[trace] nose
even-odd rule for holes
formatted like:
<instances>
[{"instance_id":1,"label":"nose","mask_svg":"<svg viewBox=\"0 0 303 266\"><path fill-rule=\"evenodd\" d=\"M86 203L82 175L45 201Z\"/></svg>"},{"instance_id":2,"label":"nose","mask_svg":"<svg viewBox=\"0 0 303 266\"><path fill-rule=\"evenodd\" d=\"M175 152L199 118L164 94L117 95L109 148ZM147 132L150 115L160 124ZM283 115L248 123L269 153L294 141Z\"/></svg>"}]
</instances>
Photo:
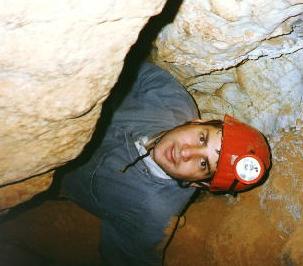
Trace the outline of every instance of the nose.
<instances>
[{"instance_id":1,"label":"nose","mask_svg":"<svg viewBox=\"0 0 303 266\"><path fill-rule=\"evenodd\" d=\"M199 146L183 145L180 153L181 157L185 162L188 161L193 158L200 157L203 153L202 148L203 147Z\"/></svg>"}]
</instances>

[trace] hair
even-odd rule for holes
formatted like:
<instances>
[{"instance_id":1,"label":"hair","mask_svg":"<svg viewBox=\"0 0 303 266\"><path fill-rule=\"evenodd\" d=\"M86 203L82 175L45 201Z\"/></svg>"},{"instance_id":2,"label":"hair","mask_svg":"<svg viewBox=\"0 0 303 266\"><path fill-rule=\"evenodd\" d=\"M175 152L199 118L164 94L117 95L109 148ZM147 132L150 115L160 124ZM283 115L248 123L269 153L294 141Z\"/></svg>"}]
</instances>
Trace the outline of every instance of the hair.
<instances>
[{"instance_id":1,"label":"hair","mask_svg":"<svg viewBox=\"0 0 303 266\"><path fill-rule=\"evenodd\" d=\"M219 129L223 129L223 124L225 123L221 120L209 120L204 122L194 121L190 121L183 124L184 125L199 125L212 126Z\"/></svg>"}]
</instances>

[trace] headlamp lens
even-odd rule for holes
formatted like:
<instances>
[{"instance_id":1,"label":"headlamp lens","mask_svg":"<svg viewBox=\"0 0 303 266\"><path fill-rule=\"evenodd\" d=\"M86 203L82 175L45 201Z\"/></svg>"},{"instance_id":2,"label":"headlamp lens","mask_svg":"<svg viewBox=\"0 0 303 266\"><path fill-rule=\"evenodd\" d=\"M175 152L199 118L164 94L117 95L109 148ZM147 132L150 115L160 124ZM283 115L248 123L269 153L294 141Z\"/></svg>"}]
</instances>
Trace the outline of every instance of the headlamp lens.
<instances>
[{"instance_id":1,"label":"headlamp lens","mask_svg":"<svg viewBox=\"0 0 303 266\"><path fill-rule=\"evenodd\" d=\"M247 182L251 183L252 182L260 177L261 173L261 166L257 159L252 157L244 157L237 162L236 167L236 172L238 176L244 183Z\"/></svg>"}]
</instances>

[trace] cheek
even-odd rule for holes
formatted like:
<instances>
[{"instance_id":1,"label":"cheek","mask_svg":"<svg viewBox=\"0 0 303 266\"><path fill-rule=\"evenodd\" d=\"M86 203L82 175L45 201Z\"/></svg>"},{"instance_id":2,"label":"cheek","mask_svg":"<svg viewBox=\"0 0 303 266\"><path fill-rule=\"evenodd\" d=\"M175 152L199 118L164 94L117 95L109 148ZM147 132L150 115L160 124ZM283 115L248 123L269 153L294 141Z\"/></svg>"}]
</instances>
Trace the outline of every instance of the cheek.
<instances>
[{"instance_id":1,"label":"cheek","mask_svg":"<svg viewBox=\"0 0 303 266\"><path fill-rule=\"evenodd\" d=\"M179 166L176 170L177 173L179 177L185 179L189 180L190 179L194 179L198 177L199 177L199 169L197 169L196 165L192 162L188 163L185 163Z\"/></svg>"},{"instance_id":2,"label":"cheek","mask_svg":"<svg viewBox=\"0 0 303 266\"><path fill-rule=\"evenodd\" d=\"M160 161L161 163L161 151L160 147L157 147L153 149L152 153L152 157L155 162L159 164Z\"/></svg>"},{"instance_id":3,"label":"cheek","mask_svg":"<svg viewBox=\"0 0 303 266\"><path fill-rule=\"evenodd\" d=\"M155 162L161 167L163 168L164 167L166 171L168 167L169 169L170 164L167 161L165 157L164 150L165 152L165 145L157 145L159 146L155 147L152 153L152 157Z\"/></svg>"}]
</instances>

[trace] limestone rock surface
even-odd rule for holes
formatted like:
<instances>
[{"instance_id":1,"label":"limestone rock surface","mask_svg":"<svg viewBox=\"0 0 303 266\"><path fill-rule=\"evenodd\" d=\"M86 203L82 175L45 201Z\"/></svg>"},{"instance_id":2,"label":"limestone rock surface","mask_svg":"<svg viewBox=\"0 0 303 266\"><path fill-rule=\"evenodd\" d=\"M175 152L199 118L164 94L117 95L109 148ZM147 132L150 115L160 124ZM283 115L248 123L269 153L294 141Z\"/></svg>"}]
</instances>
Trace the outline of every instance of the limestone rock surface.
<instances>
[{"instance_id":1,"label":"limestone rock surface","mask_svg":"<svg viewBox=\"0 0 303 266\"><path fill-rule=\"evenodd\" d=\"M252 1L248 0L240 1L232 1L214 0L202 1L184 0L174 21L165 27L160 33L154 43L154 48L151 56L152 60L172 73L193 95L196 99L203 116L207 118L222 118L224 113L229 113L253 125L261 130L266 134L274 134L281 128L297 126L297 119L302 120L303 116L302 96L303 96L302 66L301 62L303 58L302 52L303 44L303 1Z\"/></svg>"},{"instance_id":2,"label":"limestone rock surface","mask_svg":"<svg viewBox=\"0 0 303 266\"><path fill-rule=\"evenodd\" d=\"M0 187L1 209L12 206L24 200L14 198L11 203L4 199L10 183L34 176L42 175L76 157L90 138L96 122L99 117L102 103L108 96L120 73L125 55L136 40L140 31L150 17L160 12L164 4L165 0L147 1L131 0L126 2L85 0L25 1L7 1L1 0L0 5L0 120ZM45 189L36 187L32 194ZM14 194L14 186L10 192Z\"/></svg>"},{"instance_id":3,"label":"limestone rock surface","mask_svg":"<svg viewBox=\"0 0 303 266\"><path fill-rule=\"evenodd\" d=\"M154 61L171 63L175 69L182 68L182 72L199 75L209 73L214 70L223 69L234 66L247 59L256 59L261 56L277 57L283 54L293 52L303 47L302 30L302 22L303 0L291 1L278 0L273 2L269 0L261 1L245 0L241 1L209 0L185 0L182 3L178 13L174 21L163 29L159 35L155 43L156 49L154 55Z\"/></svg>"},{"instance_id":4,"label":"limestone rock surface","mask_svg":"<svg viewBox=\"0 0 303 266\"><path fill-rule=\"evenodd\" d=\"M283 128L300 127L299 122L303 120L303 65L299 62L303 62L303 51L302 49L294 53L284 55L274 59L266 57L259 58L258 60L250 60L240 66L221 71L216 71L210 74L206 74L198 78L189 79L184 84L193 95L197 101L202 115L207 118L218 117L222 117L226 112L258 128L266 135L278 134L279 130Z\"/></svg>"},{"instance_id":5,"label":"limestone rock surface","mask_svg":"<svg viewBox=\"0 0 303 266\"><path fill-rule=\"evenodd\" d=\"M187 258L194 258L191 265L205 265L201 262L212 265L302 265L302 217L303 203L302 199L303 169L303 70L302 66L303 58L303 1L252 1L248 0L238 1L210 0L200 1L184 0L174 21L162 30L154 43L151 59L158 64L172 73L188 90L195 97L203 118L222 118L224 114L228 113L260 129L269 139L273 154L271 171L268 180L258 189L242 194L236 199L207 197L190 208L187 219L187 225L179 231L168 250L169 265L186 265ZM190 247L191 243L195 243L195 248L184 249L184 245ZM263 250L257 256L257 250Z\"/></svg>"}]
</instances>

